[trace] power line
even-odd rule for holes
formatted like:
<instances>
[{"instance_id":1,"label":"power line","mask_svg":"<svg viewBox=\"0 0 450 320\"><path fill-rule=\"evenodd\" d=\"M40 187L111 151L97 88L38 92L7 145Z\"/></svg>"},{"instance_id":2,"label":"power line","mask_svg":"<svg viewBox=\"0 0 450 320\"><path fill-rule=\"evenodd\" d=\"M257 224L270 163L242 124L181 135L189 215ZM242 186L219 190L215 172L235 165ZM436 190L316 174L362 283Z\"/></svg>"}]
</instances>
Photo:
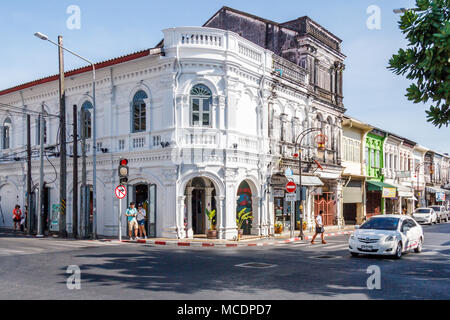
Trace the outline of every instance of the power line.
<instances>
[{"instance_id":1,"label":"power line","mask_svg":"<svg viewBox=\"0 0 450 320\"><path fill-rule=\"evenodd\" d=\"M24 110L24 108L17 107L15 106L0 102L0 109L1 107L6 108L8 108L8 112L10 108L11 109L17 110L16 111L26 115L30 114L31 115L40 115L41 113L42 112L31 110ZM60 118L60 116L58 115L51 114L47 112L45 112L44 115L44 117L51 117Z\"/></svg>"}]
</instances>

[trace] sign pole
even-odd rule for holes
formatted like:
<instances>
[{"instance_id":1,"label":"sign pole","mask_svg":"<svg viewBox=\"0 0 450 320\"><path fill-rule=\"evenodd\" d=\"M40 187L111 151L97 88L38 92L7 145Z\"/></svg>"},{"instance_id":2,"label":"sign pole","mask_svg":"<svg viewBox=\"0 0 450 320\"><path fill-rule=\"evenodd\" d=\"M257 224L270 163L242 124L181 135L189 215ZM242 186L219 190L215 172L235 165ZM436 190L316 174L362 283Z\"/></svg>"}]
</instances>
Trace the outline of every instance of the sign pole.
<instances>
[{"instance_id":1,"label":"sign pole","mask_svg":"<svg viewBox=\"0 0 450 320\"><path fill-rule=\"evenodd\" d=\"M119 212L118 216L119 222L118 220L119 224L119 241L122 242L122 223L121 219L122 209L122 199L119 199Z\"/></svg>"}]
</instances>

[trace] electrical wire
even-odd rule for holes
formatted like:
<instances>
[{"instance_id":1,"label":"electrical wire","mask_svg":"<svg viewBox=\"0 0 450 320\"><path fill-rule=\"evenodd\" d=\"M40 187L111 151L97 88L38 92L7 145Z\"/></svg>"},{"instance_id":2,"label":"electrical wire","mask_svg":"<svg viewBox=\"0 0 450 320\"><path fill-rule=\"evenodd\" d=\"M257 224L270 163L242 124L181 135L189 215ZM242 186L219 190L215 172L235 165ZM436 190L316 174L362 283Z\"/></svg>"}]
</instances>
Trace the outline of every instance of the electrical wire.
<instances>
[{"instance_id":1,"label":"electrical wire","mask_svg":"<svg viewBox=\"0 0 450 320\"><path fill-rule=\"evenodd\" d=\"M52 180L54 181L48 183L48 184L52 184L57 181L58 177L57 171L55 166L53 164L48 157L47 153L44 153L47 160L51 165L53 168L55 172L55 180ZM45 173L44 176L45 178Z\"/></svg>"}]
</instances>

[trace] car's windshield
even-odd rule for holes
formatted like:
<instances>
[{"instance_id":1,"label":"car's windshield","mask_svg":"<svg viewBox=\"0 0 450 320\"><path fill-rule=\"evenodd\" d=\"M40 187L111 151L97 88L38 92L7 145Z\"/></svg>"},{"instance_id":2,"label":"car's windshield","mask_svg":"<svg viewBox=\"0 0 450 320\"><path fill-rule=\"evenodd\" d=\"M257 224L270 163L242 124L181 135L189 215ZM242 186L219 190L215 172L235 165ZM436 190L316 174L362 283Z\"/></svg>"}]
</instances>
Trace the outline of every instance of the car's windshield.
<instances>
[{"instance_id":1,"label":"car's windshield","mask_svg":"<svg viewBox=\"0 0 450 320\"><path fill-rule=\"evenodd\" d=\"M417 213L428 213L426 214L430 213L430 209L418 209L414 212Z\"/></svg>"},{"instance_id":2,"label":"car's windshield","mask_svg":"<svg viewBox=\"0 0 450 320\"><path fill-rule=\"evenodd\" d=\"M441 208L439 207L429 207L435 210L433 211L440 211Z\"/></svg>"},{"instance_id":3,"label":"car's windshield","mask_svg":"<svg viewBox=\"0 0 450 320\"><path fill-rule=\"evenodd\" d=\"M363 224L360 228L361 229L366 229L385 230L396 230L398 226L399 220L399 218L388 218L382 217L384 218L373 218Z\"/></svg>"}]
</instances>

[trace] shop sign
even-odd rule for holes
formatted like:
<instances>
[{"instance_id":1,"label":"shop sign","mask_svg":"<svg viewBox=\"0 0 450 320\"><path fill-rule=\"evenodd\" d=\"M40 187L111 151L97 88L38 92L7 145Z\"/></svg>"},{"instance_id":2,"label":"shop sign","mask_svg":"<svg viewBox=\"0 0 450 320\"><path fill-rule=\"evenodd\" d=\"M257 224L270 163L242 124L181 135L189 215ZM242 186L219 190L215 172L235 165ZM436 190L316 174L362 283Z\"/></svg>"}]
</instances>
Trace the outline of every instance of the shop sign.
<instances>
[{"instance_id":1,"label":"shop sign","mask_svg":"<svg viewBox=\"0 0 450 320\"><path fill-rule=\"evenodd\" d=\"M446 199L446 194L444 193L436 193L436 201L439 202L444 202Z\"/></svg>"},{"instance_id":2,"label":"shop sign","mask_svg":"<svg viewBox=\"0 0 450 320\"><path fill-rule=\"evenodd\" d=\"M396 174L398 178L410 178L411 176L411 171L397 171Z\"/></svg>"},{"instance_id":3,"label":"shop sign","mask_svg":"<svg viewBox=\"0 0 450 320\"><path fill-rule=\"evenodd\" d=\"M281 175L273 175L271 178L271 184L274 185L280 185L285 186L288 181L288 180L285 176Z\"/></svg>"},{"instance_id":4,"label":"shop sign","mask_svg":"<svg viewBox=\"0 0 450 320\"><path fill-rule=\"evenodd\" d=\"M285 191L281 189L274 189L273 192L273 197L278 198L283 198L285 194Z\"/></svg>"},{"instance_id":5,"label":"shop sign","mask_svg":"<svg viewBox=\"0 0 450 320\"><path fill-rule=\"evenodd\" d=\"M293 176L293 172L291 168L289 166L285 171L285 176L288 178L292 178Z\"/></svg>"},{"instance_id":6,"label":"shop sign","mask_svg":"<svg viewBox=\"0 0 450 320\"><path fill-rule=\"evenodd\" d=\"M295 193L286 193L285 197L285 201L297 201L297 194Z\"/></svg>"},{"instance_id":7,"label":"shop sign","mask_svg":"<svg viewBox=\"0 0 450 320\"><path fill-rule=\"evenodd\" d=\"M384 198L396 198L396 188L391 188L383 187L382 196Z\"/></svg>"}]
</instances>

